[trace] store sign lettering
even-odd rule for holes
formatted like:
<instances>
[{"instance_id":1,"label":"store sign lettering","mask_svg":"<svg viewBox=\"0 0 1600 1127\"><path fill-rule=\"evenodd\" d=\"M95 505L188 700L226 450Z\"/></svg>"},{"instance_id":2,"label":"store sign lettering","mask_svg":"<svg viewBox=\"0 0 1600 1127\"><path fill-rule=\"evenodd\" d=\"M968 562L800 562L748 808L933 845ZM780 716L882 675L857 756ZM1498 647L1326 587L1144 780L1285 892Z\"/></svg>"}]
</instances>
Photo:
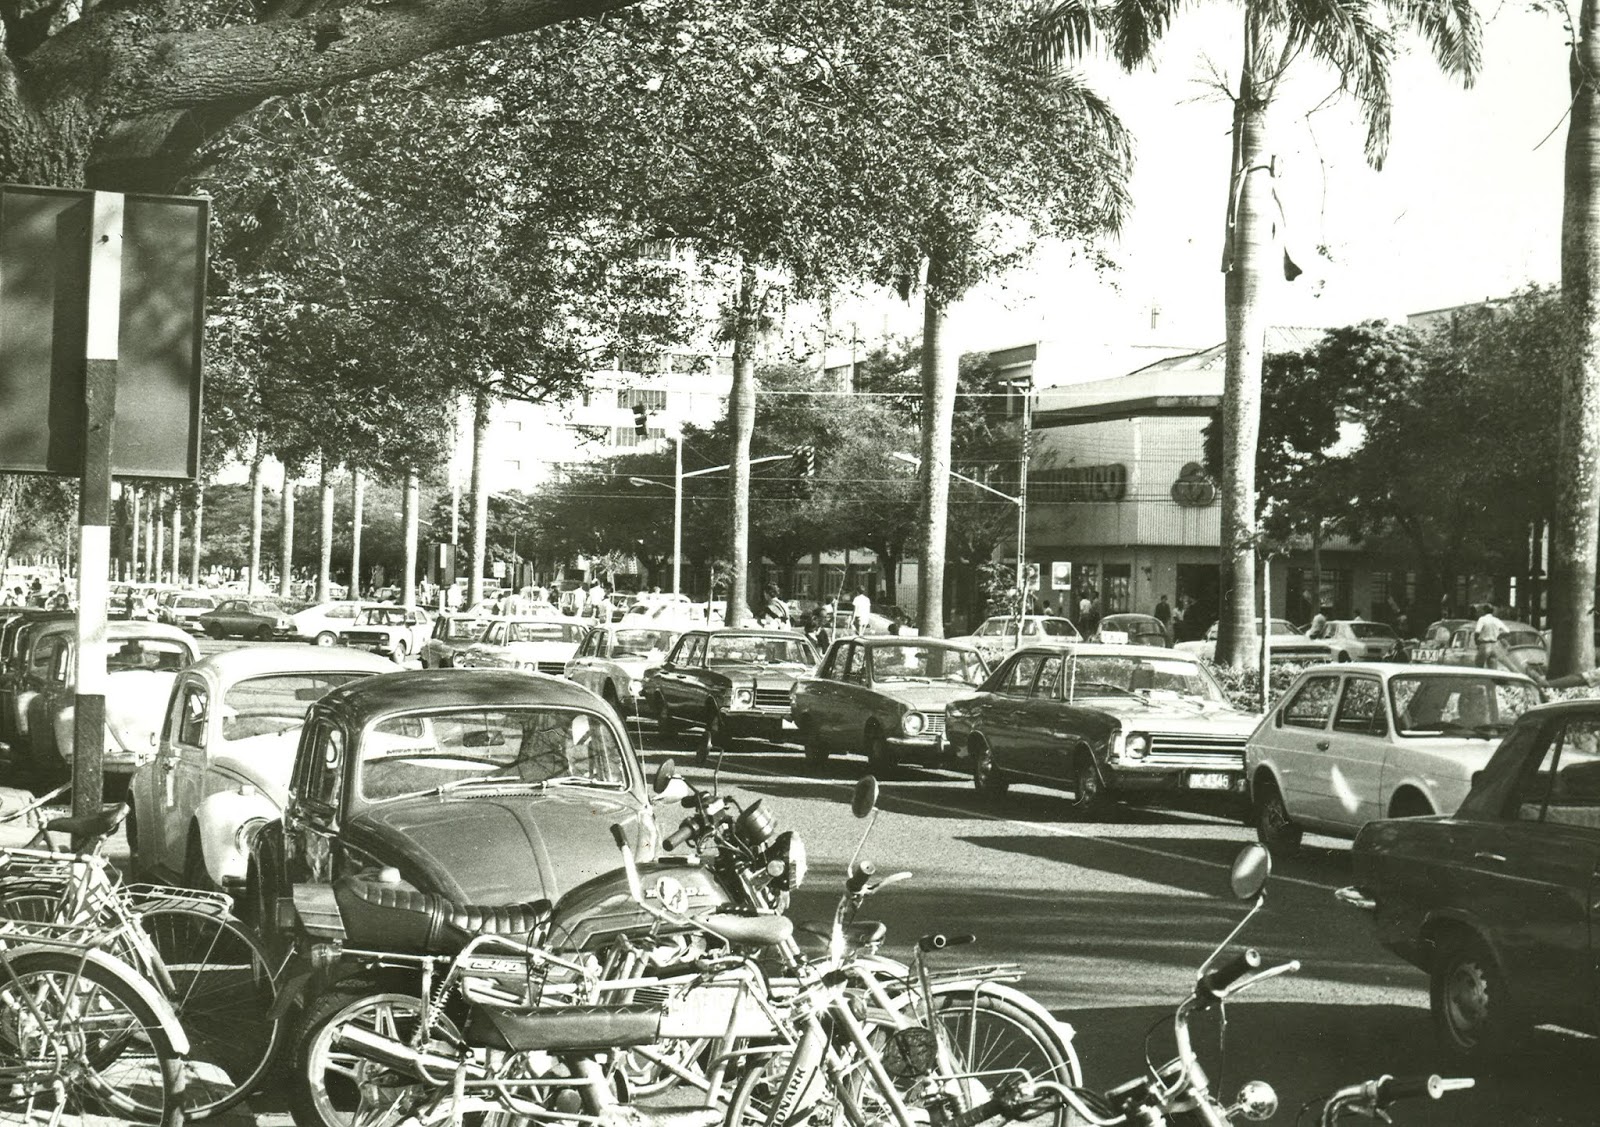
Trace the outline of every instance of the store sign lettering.
<instances>
[{"instance_id":1,"label":"store sign lettering","mask_svg":"<svg viewBox=\"0 0 1600 1127\"><path fill-rule=\"evenodd\" d=\"M1176 503L1183 507L1202 508L1215 503L1217 496L1217 487L1206 474L1203 467L1197 461L1184 464L1177 480L1171 487L1171 496Z\"/></svg>"},{"instance_id":2,"label":"store sign lettering","mask_svg":"<svg viewBox=\"0 0 1600 1127\"><path fill-rule=\"evenodd\" d=\"M1123 464L1089 465L1042 472L1031 479L1038 499L1043 500L1078 502L1113 502L1125 499L1127 491L1127 467Z\"/></svg>"}]
</instances>

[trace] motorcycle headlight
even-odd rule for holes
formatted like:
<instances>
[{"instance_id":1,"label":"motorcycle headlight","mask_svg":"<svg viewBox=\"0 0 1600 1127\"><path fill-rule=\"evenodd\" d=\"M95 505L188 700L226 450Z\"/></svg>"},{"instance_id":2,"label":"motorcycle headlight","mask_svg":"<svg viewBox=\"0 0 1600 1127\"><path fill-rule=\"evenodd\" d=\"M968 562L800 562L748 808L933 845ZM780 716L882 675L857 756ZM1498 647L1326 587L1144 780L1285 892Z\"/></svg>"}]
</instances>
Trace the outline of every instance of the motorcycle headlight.
<instances>
[{"instance_id":1,"label":"motorcycle headlight","mask_svg":"<svg viewBox=\"0 0 1600 1127\"><path fill-rule=\"evenodd\" d=\"M1136 732L1126 734L1123 744L1123 757L1133 760L1143 760L1147 755L1150 748L1150 741L1147 734Z\"/></svg>"},{"instance_id":2,"label":"motorcycle headlight","mask_svg":"<svg viewBox=\"0 0 1600 1127\"><path fill-rule=\"evenodd\" d=\"M738 689L734 696L734 703L736 707L747 708L753 704L753 689Z\"/></svg>"},{"instance_id":3,"label":"motorcycle headlight","mask_svg":"<svg viewBox=\"0 0 1600 1127\"><path fill-rule=\"evenodd\" d=\"M785 890L792 890L802 885L808 870L807 852L802 839L792 831L783 831L775 840L769 852L769 872L780 887Z\"/></svg>"},{"instance_id":4,"label":"motorcycle headlight","mask_svg":"<svg viewBox=\"0 0 1600 1127\"><path fill-rule=\"evenodd\" d=\"M924 715L918 712L908 712L902 719L901 725L903 734L909 737L913 737L922 733L926 726L926 719Z\"/></svg>"},{"instance_id":5,"label":"motorcycle headlight","mask_svg":"<svg viewBox=\"0 0 1600 1127\"><path fill-rule=\"evenodd\" d=\"M744 809L735 822L734 833L740 842L752 850L761 850L777 836L775 815L765 806L763 800L758 799L755 803Z\"/></svg>"}]
</instances>

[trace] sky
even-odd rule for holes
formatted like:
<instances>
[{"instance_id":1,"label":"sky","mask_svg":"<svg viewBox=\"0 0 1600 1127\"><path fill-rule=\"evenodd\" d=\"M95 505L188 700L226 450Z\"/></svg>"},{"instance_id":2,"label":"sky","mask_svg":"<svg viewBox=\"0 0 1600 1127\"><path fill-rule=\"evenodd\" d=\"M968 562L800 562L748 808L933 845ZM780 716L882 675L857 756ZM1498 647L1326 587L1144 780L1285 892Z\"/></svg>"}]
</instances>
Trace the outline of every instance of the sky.
<instances>
[{"instance_id":1,"label":"sky","mask_svg":"<svg viewBox=\"0 0 1600 1127\"><path fill-rule=\"evenodd\" d=\"M1333 75L1313 62L1298 64L1284 91L1275 133L1288 247L1306 275L1273 294L1275 323L1326 327L1475 301L1558 279L1563 156L1568 102L1566 37L1558 17L1507 4L1485 10L1484 67L1471 91L1444 77L1413 36L1393 73L1394 113L1389 157L1381 173L1367 167L1354 103L1343 97L1307 113L1337 88ZM1223 281L1219 268L1230 149L1230 106L1207 82L1215 69L1236 80L1241 22L1236 5L1212 4L1191 9L1174 22L1151 67L1126 75L1103 59L1084 67L1136 137L1133 210L1120 234L1105 245L1118 268L1100 276L1058 246L1039 254L1030 268L971 296L953 312L951 332L963 349L1050 339L1070 362L1040 382L1068 382L1120 374L1144 361L1135 346L1208 347L1223 340Z\"/></svg>"}]
</instances>

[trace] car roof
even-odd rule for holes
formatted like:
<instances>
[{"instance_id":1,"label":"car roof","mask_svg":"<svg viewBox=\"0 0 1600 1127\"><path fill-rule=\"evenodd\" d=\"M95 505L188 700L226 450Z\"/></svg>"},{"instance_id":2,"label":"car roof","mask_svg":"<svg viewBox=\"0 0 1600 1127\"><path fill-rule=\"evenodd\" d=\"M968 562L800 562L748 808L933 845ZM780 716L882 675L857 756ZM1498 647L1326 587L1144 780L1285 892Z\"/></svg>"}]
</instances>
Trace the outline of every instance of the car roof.
<instances>
[{"instance_id":1,"label":"car roof","mask_svg":"<svg viewBox=\"0 0 1600 1127\"><path fill-rule=\"evenodd\" d=\"M251 677L276 673L366 671L377 674L396 671L394 662L366 651L337 647L291 646L263 646L244 647L211 655L196 663L191 669L205 674L220 683L230 683Z\"/></svg>"},{"instance_id":2,"label":"car roof","mask_svg":"<svg viewBox=\"0 0 1600 1127\"><path fill-rule=\"evenodd\" d=\"M346 711L360 718L431 708L542 705L574 707L597 712L602 702L592 692L562 678L523 671L471 669L396 671L352 682L331 691L319 703Z\"/></svg>"},{"instance_id":3,"label":"car roof","mask_svg":"<svg viewBox=\"0 0 1600 1127\"><path fill-rule=\"evenodd\" d=\"M710 627L692 631L685 631L685 633L703 633L715 636L756 637L789 640L797 639L806 640L803 634L792 630L781 630L742 628Z\"/></svg>"},{"instance_id":4,"label":"car roof","mask_svg":"<svg viewBox=\"0 0 1600 1127\"><path fill-rule=\"evenodd\" d=\"M1305 675L1313 675L1317 673L1354 671L1393 676L1408 673L1442 674L1460 676L1481 676L1486 675L1514 681L1531 683L1531 679L1515 671L1471 666L1424 663L1394 662L1347 662L1319 665L1307 670Z\"/></svg>"},{"instance_id":5,"label":"car roof","mask_svg":"<svg viewBox=\"0 0 1600 1127\"><path fill-rule=\"evenodd\" d=\"M1100 621L1101 626L1108 622L1128 622L1153 623L1159 626L1160 620L1151 615L1134 612L1118 612L1104 616Z\"/></svg>"},{"instance_id":6,"label":"car roof","mask_svg":"<svg viewBox=\"0 0 1600 1127\"><path fill-rule=\"evenodd\" d=\"M916 645L955 650L966 653L978 654L976 648L962 641L931 638L918 635L900 635L873 635L845 636L835 639L835 644L843 644L852 641L876 648L888 648L894 646Z\"/></svg>"},{"instance_id":7,"label":"car roof","mask_svg":"<svg viewBox=\"0 0 1600 1127\"><path fill-rule=\"evenodd\" d=\"M160 623L141 621L118 620L107 623L106 636L108 640L125 640L135 638L160 639L185 643L189 648L198 650L193 635L178 627Z\"/></svg>"},{"instance_id":8,"label":"car roof","mask_svg":"<svg viewBox=\"0 0 1600 1127\"><path fill-rule=\"evenodd\" d=\"M1197 659L1186 651L1177 651L1164 647L1103 643L1084 642L1072 639L1063 639L1056 643L1032 643L1015 651L1016 655L1032 653L1045 654L1054 654L1066 651L1079 656L1136 656L1164 660L1185 660L1197 663Z\"/></svg>"}]
</instances>

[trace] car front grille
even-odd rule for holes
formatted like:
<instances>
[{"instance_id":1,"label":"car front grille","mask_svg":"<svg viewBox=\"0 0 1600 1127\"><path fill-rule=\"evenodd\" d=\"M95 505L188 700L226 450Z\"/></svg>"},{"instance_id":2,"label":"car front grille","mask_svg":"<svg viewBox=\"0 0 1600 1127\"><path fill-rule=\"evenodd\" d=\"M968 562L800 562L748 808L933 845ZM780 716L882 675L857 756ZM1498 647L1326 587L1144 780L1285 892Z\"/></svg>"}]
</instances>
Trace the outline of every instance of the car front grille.
<instances>
[{"instance_id":1,"label":"car front grille","mask_svg":"<svg viewBox=\"0 0 1600 1127\"><path fill-rule=\"evenodd\" d=\"M345 644L357 646L379 646L387 644L387 636L380 633L372 633L349 631L344 634Z\"/></svg>"},{"instance_id":2,"label":"car front grille","mask_svg":"<svg viewBox=\"0 0 1600 1127\"><path fill-rule=\"evenodd\" d=\"M1173 766L1217 767L1242 767L1244 747L1248 739L1247 735L1175 734L1153 734L1151 738L1151 747L1145 763Z\"/></svg>"},{"instance_id":3,"label":"car front grille","mask_svg":"<svg viewBox=\"0 0 1600 1127\"><path fill-rule=\"evenodd\" d=\"M927 735L943 736L946 729L946 719L943 712L930 712L924 714L926 723L923 732Z\"/></svg>"},{"instance_id":4,"label":"car front grille","mask_svg":"<svg viewBox=\"0 0 1600 1127\"><path fill-rule=\"evenodd\" d=\"M791 694L789 688L763 688L758 686L754 690L754 706L759 709L772 709L788 711L791 704Z\"/></svg>"},{"instance_id":5,"label":"car front grille","mask_svg":"<svg viewBox=\"0 0 1600 1127\"><path fill-rule=\"evenodd\" d=\"M561 661L541 661L536 664L538 672L549 675L560 676L565 673L566 663Z\"/></svg>"}]
</instances>

